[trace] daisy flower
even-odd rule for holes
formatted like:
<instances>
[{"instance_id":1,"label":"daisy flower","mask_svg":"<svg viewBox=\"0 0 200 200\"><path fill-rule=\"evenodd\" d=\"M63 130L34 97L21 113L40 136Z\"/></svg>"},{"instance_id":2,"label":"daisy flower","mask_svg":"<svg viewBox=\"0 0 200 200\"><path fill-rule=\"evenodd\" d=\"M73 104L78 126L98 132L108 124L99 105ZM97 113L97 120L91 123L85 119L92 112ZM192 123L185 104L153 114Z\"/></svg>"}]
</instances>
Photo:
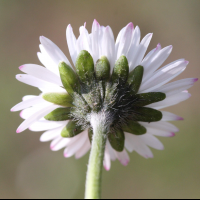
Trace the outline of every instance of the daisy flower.
<instances>
[{"instance_id":1,"label":"daisy flower","mask_svg":"<svg viewBox=\"0 0 200 200\"><path fill-rule=\"evenodd\" d=\"M17 134L29 128L32 131L45 131L40 138L40 142L45 142L52 141L50 146L52 151L57 151L64 148L64 157L70 157L74 155L77 158L81 158L90 150L91 146L98 151L98 144L102 144L103 148L98 155L102 157L105 169L109 170L111 166L111 161L118 159L125 167L130 161L127 151L131 152L135 151L140 155L146 158L152 158L153 155L149 147L159 150L164 150L163 144L158 140L156 136L167 137L173 137L179 129L168 121L182 120L182 118L172 113L163 110L164 108L175 105L186 100L191 96L187 90L198 80L195 78L191 78L170 82L172 80L185 70L189 62L184 59L180 59L166 65L162 66L172 51L172 45L163 48L159 44L145 56L148 47L153 35L152 33L147 34L142 40L139 26L134 27L132 23L130 23L120 31L115 42L114 36L110 27L100 26L98 22L94 20L91 33L89 34L85 24L79 28L80 34L78 38L75 37L71 25L68 25L66 33L67 41L72 63L70 63L68 59L60 49L50 40L43 36L40 37L40 51L37 55L43 66L32 64L26 64L18 68L26 74L20 74L16 76L17 80L29 85L39 88L41 94L37 96L30 95L23 97L22 102L13 107L11 111L21 111L20 115L24 120L17 130ZM101 132L104 138L100 137L95 139L95 132ZM98 158L91 155L90 162L98 162Z\"/></svg>"}]
</instances>

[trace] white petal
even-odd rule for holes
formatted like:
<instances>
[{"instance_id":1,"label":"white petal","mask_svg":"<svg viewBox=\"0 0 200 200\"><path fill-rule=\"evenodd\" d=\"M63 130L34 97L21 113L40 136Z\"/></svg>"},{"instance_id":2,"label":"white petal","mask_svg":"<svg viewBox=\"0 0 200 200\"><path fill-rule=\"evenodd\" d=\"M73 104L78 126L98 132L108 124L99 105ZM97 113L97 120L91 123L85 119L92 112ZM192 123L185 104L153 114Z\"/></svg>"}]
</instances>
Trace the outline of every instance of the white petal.
<instances>
[{"instance_id":1,"label":"white petal","mask_svg":"<svg viewBox=\"0 0 200 200\"><path fill-rule=\"evenodd\" d=\"M134 28L134 27L132 23L129 23L125 28L119 40L118 52L117 53L117 60L121 55L125 55L125 57L129 49L132 39Z\"/></svg>"},{"instance_id":2,"label":"white petal","mask_svg":"<svg viewBox=\"0 0 200 200\"><path fill-rule=\"evenodd\" d=\"M183 60L185 59L181 59L176 61L172 63L171 63L156 71L147 81L143 82L140 88L139 92L141 93L154 91L156 89L160 87L174 78L184 71L187 65L188 65L188 61Z\"/></svg>"},{"instance_id":3,"label":"white petal","mask_svg":"<svg viewBox=\"0 0 200 200\"><path fill-rule=\"evenodd\" d=\"M148 34L142 39L142 40L137 50L137 54L132 63L131 62L130 71L131 71L142 62L142 60L146 52L150 42L153 35L152 33Z\"/></svg>"},{"instance_id":4,"label":"white petal","mask_svg":"<svg viewBox=\"0 0 200 200\"><path fill-rule=\"evenodd\" d=\"M173 132L178 132L179 130L176 126L168 122L160 121L158 122L153 122L149 123L145 122L139 122L141 125L147 127L145 128L151 127L156 129L168 131Z\"/></svg>"},{"instance_id":5,"label":"white petal","mask_svg":"<svg viewBox=\"0 0 200 200\"><path fill-rule=\"evenodd\" d=\"M139 136L145 144L155 149L159 150L163 150L164 148L163 144L154 136L149 134L147 134Z\"/></svg>"},{"instance_id":6,"label":"white petal","mask_svg":"<svg viewBox=\"0 0 200 200\"><path fill-rule=\"evenodd\" d=\"M59 137L63 128L64 127L59 127L45 132L41 135L40 140L42 142L47 142L52 140L56 138L57 137Z\"/></svg>"},{"instance_id":7,"label":"white petal","mask_svg":"<svg viewBox=\"0 0 200 200\"><path fill-rule=\"evenodd\" d=\"M162 121L172 121L183 120L183 118L172 113L165 111L161 111L163 116L162 119Z\"/></svg>"},{"instance_id":8,"label":"white petal","mask_svg":"<svg viewBox=\"0 0 200 200\"><path fill-rule=\"evenodd\" d=\"M38 96L35 95L27 95L23 97L22 100L23 101L25 101Z\"/></svg>"},{"instance_id":9,"label":"white petal","mask_svg":"<svg viewBox=\"0 0 200 200\"><path fill-rule=\"evenodd\" d=\"M23 122L18 128L17 131L17 133L19 133L25 130L32 124L38 120L54 110L60 106L53 105L51 105L47 107L43 109L42 109L36 113L34 114Z\"/></svg>"},{"instance_id":10,"label":"white petal","mask_svg":"<svg viewBox=\"0 0 200 200\"><path fill-rule=\"evenodd\" d=\"M82 148L84 144L88 137L87 130L86 130L77 136L79 136L79 138L74 143L69 145L64 151L64 156L66 157L70 157L72 156Z\"/></svg>"},{"instance_id":11,"label":"white petal","mask_svg":"<svg viewBox=\"0 0 200 200\"><path fill-rule=\"evenodd\" d=\"M161 45L159 43L156 48L152 50L146 55L141 64L144 68L145 65L145 71L147 67L150 62L154 56L156 56L161 49ZM143 77L144 79L144 76Z\"/></svg>"},{"instance_id":12,"label":"white petal","mask_svg":"<svg viewBox=\"0 0 200 200\"><path fill-rule=\"evenodd\" d=\"M104 162L103 164L106 171L109 171L111 167L111 162L109 152L106 150L105 149Z\"/></svg>"},{"instance_id":13,"label":"white petal","mask_svg":"<svg viewBox=\"0 0 200 200\"><path fill-rule=\"evenodd\" d=\"M17 76L16 74L16 79L19 81L32 86L35 87L37 87L44 92L48 92L59 91L57 90L61 91L62 90L63 92L63 89L56 85L42 80L34 77L30 75L24 74L18 74Z\"/></svg>"},{"instance_id":14,"label":"white petal","mask_svg":"<svg viewBox=\"0 0 200 200\"><path fill-rule=\"evenodd\" d=\"M121 152L119 152L115 151L116 156L122 165L127 166L130 161L129 155L128 154L125 149Z\"/></svg>"},{"instance_id":15,"label":"white petal","mask_svg":"<svg viewBox=\"0 0 200 200\"><path fill-rule=\"evenodd\" d=\"M109 153L111 160L114 161L116 160L116 156L114 150L111 145L109 141L110 140L107 140L106 147Z\"/></svg>"},{"instance_id":16,"label":"white petal","mask_svg":"<svg viewBox=\"0 0 200 200\"><path fill-rule=\"evenodd\" d=\"M116 55L117 55L119 44L121 37L126 27L125 27L121 29L117 37L115 45Z\"/></svg>"},{"instance_id":17,"label":"white petal","mask_svg":"<svg viewBox=\"0 0 200 200\"><path fill-rule=\"evenodd\" d=\"M49 107L50 105L54 105L53 104L46 101L43 103L42 103L32 106L34 107L27 108L21 111L20 113L20 117L24 119L26 119L30 117L34 114L41 110L41 109Z\"/></svg>"},{"instance_id":18,"label":"white petal","mask_svg":"<svg viewBox=\"0 0 200 200\"><path fill-rule=\"evenodd\" d=\"M114 66L115 60L115 51L114 36L112 31L110 27L108 26L107 26L104 31L102 41L101 43L101 47L102 51L100 52L100 56L106 56L108 59L110 63L111 71L111 73Z\"/></svg>"},{"instance_id":19,"label":"white petal","mask_svg":"<svg viewBox=\"0 0 200 200\"><path fill-rule=\"evenodd\" d=\"M175 135L175 133L173 132L168 131L155 128L150 127L146 127L147 129L147 133L153 135L163 137L174 137Z\"/></svg>"},{"instance_id":20,"label":"white petal","mask_svg":"<svg viewBox=\"0 0 200 200\"><path fill-rule=\"evenodd\" d=\"M168 96L176 94L188 89L194 85L194 83L199 79L195 78L189 78L180 80L170 83L169 83L161 87L156 89L156 90L153 91L155 92L162 92L166 94Z\"/></svg>"},{"instance_id":21,"label":"white petal","mask_svg":"<svg viewBox=\"0 0 200 200\"><path fill-rule=\"evenodd\" d=\"M59 77L49 70L39 65L31 64L25 64L27 65L23 65L20 67L19 68L22 72L27 73L27 74L39 79L55 84L59 86L63 86L63 85L61 81L60 77Z\"/></svg>"},{"instance_id":22,"label":"white petal","mask_svg":"<svg viewBox=\"0 0 200 200\"><path fill-rule=\"evenodd\" d=\"M95 19L92 26L92 48L94 63L96 63L96 62L99 58L99 36L100 26L99 24Z\"/></svg>"},{"instance_id":23,"label":"white petal","mask_svg":"<svg viewBox=\"0 0 200 200\"><path fill-rule=\"evenodd\" d=\"M124 135L125 133L125 147L128 151L132 153L134 150L134 146L132 142L131 135L130 133L126 133L125 131Z\"/></svg>"},{"instance_id":24,"label":"white petal","mask_svg":"<svg viewBox=\"0 0 200 200\"><path fill-rule=\"evenodd\" d=\"M68 25L66 33L67 41L70 55L75 66L75 64L77 56L76 41L77 43L76 39L75 34L74 36L73 30L71 26L72 25Z\"/></svg>"},{"instance_id":25,"label":"white petal","mask_svg":"<svg viewBox=\"0 0 200 200\"><path fill-rule=\"evenodd\" d=\"M32 124L32 125L28 128L32 131L36 132L48 130L60 127L64 125L64 127L67 123L67 121L55 122L57 121L50 121L44 120L42 121L38 121Z\"/></svg>"},{"instance_id":26,"label":"white petal","mask_svg":"<svg viewBox=\"0 0 200 200\"><path fill-rule=\"evenodd\" d=\"M166 47L159 51L157 51L157 53L152 57L151 58L144 66L143 64L145 71L144 69L143 82L147 80L151 77L153 72L157 70L164 62L168 57L170 54L172 50L172 46L167 46L169 47Z\"/></svg>"},{"instance_id":27,"label":"white petal","mask_svg":"<svg viewBox=\"0 0 200 200\"><path fill-rule=\"evenodd\" d=\"M60 137L62 138L57 139L57 143L55 139L54 141L54 145L52 142L51 146L51 150L53 151L57 151L61 150L61 149L66 147L71 141L71 139L69 138L64 138Z\"/></svg>"},{"instance_id":28,"label":"white petal","mask_svg":"<svg viewBox=\"0 0 200 200\"><path fill-rule=\"evenodd\" d=\"M56 66L58 66L61 61L63 61L70 66L71 66L70 63L67 58L64 54L58 47L58 46L53 43L52 41L47 38L43 36L41 36L40 39L40 41L42 45L46 51L47 53L51 58Z\"/></svg>"},{"instance_id":29,"label":"white petal","mask_svg":"<svg viewBox=\"0 0 200 200\"><path fill-rule=\"evenodd\" d=\"M153 158L153 155L151 151L143 141L142 141L140 137L129 133L127 133L131 135L130 139L133 145L135 151L140 155L146 158Z\"/></svg>"},{"instance_id":30,"label":"white petal","mask_svg":"<svg viewBox=\"0 0 200 200\"><path fill-rule=\"evenodd\" d=\"M77 52L77 56L80 52L80 51L84 50L88 51L92 56L91 46L88 32L84 26L83 25L81 31L80 35L77 40L76 46Z\"/></svg>"},{"instance_id":31,"label":"white petal","mask_svg":"<svg viewBox=\"0 0 200 200\"><path fill-rule=\"evenodd\" d=\"M148 107L156 109L160 109L174 105L175 105L181 102L186 100L191 97L191 94L188 93L184 91L184 92L179 93L168 97L162 101L148 105Z\"/></svg>"},{"instance_id":32,"label":"white petal","mask_svg":"<svg viewBox=\"0 0 200 200\"><path fill-rule=\"evenodd\" d=\"M137 25L133 33L133 36L130 48L127 54L127 58L129 62L129 65L130 71L135 67L133 66L136 61L137 57L137 53L139 48L139 45L141 34L140 30L138 26Z\"/></svg>"},{"instance_id":33,"label":"white petal","mask_svg":"<svg viewBox=\"0 0 200 200\"><path fill-rule=\"evenodd\" d=\"M41 52L38 52L37 54L38 58L43 65L48 69L58 76L60 76L59 70L58 67L49 56L46 52L43 46L41 45L39 45Z\"/></svg>"},{"instance_id":34,"label":"white petal","mask_svg":"<svg viewBox=\"0 0 200 200\"><path fill-rule=\"evenodd\" d=\"M75 155L75 158L78 159L82 157L89 151L91 147L89 139L89 137L84 144L83 147L78 150Z\"/></svg>"},{"instance_id":35,"label":"white petal","mask_svg":"<svg viewBox=\"0 0 200 200\"><path fill-rule=\"evenodd\" d=\"M17 111L19 111L23 109L29 108L31 106L39 104L45 102L45 101L41 96L38 96L34 97L30 99L23 101L16 105L11 109L12 112Z\"/></svg>"}]
</instances>

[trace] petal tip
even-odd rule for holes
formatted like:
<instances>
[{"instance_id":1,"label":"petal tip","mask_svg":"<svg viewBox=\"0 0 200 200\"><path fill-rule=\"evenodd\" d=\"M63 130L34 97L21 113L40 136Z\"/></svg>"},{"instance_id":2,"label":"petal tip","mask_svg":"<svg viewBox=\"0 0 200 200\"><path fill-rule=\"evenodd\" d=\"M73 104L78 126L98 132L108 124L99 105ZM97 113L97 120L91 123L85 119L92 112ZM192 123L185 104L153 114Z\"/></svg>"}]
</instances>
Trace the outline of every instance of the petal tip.
<instances>
[{"instance_id":1,"label":"petal tip","mask_svg":"<svg viewBox=\"0 0 200 200\"><path fill-rule=\"evenodd\" d=\"M16 131L16 133L21 133L22 131L18 128Z\"/></svg>"},{"instance_id":2,"label":"petal tip","mask_svg":"<svg viewBox=\"0 0 200 200\"><path fill-rule=\"evenodd\" d=\"M194 83L198 81L198 78L194 78L193 81Z\"/></svg>"},{"instance_id":3,"label":"petal tip","mask_svg":"<svg viewBox=\"0 0 200 200\"><path fill-rule=\"evenodd\" d=\"M19 70L22 70L24 67L24 65L23 65L19 67Z\"/></svg>"},{"instance_id":4,"label":"petal tip","mask_svg":"<svg viewBox=\"0 0 200 200\"><path fill-rule=\"evenodd\" d=\"M20 115L21 118L23 118L22 115L23 111L21 111L19 115Z\"/></svg>"},{"instance_id":5,"label":"petal tip","mask_svg":"<svg viewBox=\"0 0 200 200\"><path fill-rule=\"evenodd\" d=\"M170 136L170 137L174 137L175 135L175 133L173 131Z\"/></svg>"},{"instance_id":6,"label":"petal tip","mask_svg":"<svg viewBox=\"0 0 200 200\"><path fill-rule=\"evenodd\" d=\"M156 50L162 49L161 48L161 44L159 42L156 48Z\"/></svg>"},{"instance_id":7,"label":"petal tip","mask_svg":"<svg viewBox=\"0 0 200 200\"><path fill-rule=\"evenodd\" d=\"M183 120L185 119L179 116L177 117L177 121L182 120Z\"/></svg>"},{"instance_id":8,"label":"petal tip","mask_svg":"<svg viewBox=\"0 0 200 200\"><path fill-rule=\"evenodd\" d=\"M190 64L188 63L190 62L186 60L184 61L186 65Z\"/></svg>"},{"instance_id":9,"label":"petal tip","mask_svg":"<svg viewBox=\"0 0 200 200\"><path fill-rule=\"evenodd\" d=\"M105 170L108 171L110 170L110 168L106 166L104 166Z\"/></svg>"},{"instance_id":10,"label":"petal tip","mask_svg":"<svg viewBox=\"0 0 200 200\"><path fill-rule=\"evenodd\" d=\"M120 160L120 162L123 166L127 166L128 165L130 161L128 160Z\"/></svg>"},{"instance_id":11,"label":"petal tip","mask_svg":"<svg viewBox=\"0 0 200 200\"><path fill-rule=\"evenodd\" d=\"M68 154L66 153L64 153L64 157L67 158L68 158Z\"/></svg>"},{"instance_id":12,"label":"petal tip","mask_svg":"<svg viewBox=\"0 0 200 200\"><path fill-rule=\"evenodd\" d=\"M132 29L134 28L134 26L132 22L131 22L126 26Z\"/></svg>"}]
</instances>

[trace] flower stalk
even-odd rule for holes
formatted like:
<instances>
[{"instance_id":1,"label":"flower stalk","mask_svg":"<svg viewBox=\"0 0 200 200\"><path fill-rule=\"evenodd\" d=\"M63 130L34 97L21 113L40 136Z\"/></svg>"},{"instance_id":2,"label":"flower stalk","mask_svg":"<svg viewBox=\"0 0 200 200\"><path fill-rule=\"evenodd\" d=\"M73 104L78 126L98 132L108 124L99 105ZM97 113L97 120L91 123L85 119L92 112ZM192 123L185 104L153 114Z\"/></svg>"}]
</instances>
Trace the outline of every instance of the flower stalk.
<instances>
[{"instance_id":1,"label":"flower stalk","mask_svg":"<svg viewBox=\"0 0 200 200\"><path fill-rule=\"evenodd\" d=\"M93 135L91 151L89 161L87 176L86 180L86 184L85 199L100 199L101 197L101 182L103 163L105 148L107 137L107 130L106 121L104 116L101 112L100 114L93 114L91 117L91 123L93 130Z\"/></svg>"}]
</instances>

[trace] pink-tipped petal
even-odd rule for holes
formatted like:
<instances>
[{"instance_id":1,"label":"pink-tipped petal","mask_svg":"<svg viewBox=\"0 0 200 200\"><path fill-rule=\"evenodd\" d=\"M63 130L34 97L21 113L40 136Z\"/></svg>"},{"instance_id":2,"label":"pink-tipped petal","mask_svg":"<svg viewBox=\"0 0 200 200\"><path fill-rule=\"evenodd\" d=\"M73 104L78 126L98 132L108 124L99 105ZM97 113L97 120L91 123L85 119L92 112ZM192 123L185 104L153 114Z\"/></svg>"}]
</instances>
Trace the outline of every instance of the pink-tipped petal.
<instances>
[{"instance_id":1,"label":"pink-tipped petal","mask_svg":"<svg viewBox=\"0 0 200 200\"><path fill-rule=\"evenodd\" d=\"M129 164L129 160L119 160L120 162L123 166L127 166Z\"/></svg>"},{"instance_id":2,"label":"pink-tipped petal","mask_svg":"<svg viewBox=\"0 0 200 200\"><path fill-rule=\"evenodd\" d=\"M104 166L105 170L107 171L111 170L106 166Z\"/></svg>"},{"instance_id":3,"label":"pink-tipped petal","mask_svg":"<svg viewBox=\"0 0 200 200\"><path fill-rule=\"evenodd\" d=\"M95 18L93 23L97 26L101 26L100 25L96 19Z\"/></svg>"},{"instance_id":4,"label":"pink-tipped petal","mask_svg":"<svg viewBox=\"0 0 200 200\"><path fill-rule=\"evenodd\" d=\"M16 133L21 133L22 132L19 128L18 130L17 128Z\"/></svg>"},{"instance_id":5,"label":"pink-tipped petal","mask_svg":"<svg viewBox=\"0 0 200 200\"><path fill-rule=\"evenodd\" d=\"M134 28L134 26L132 22L131 22L126 26L132 29Z\"/></svg>"},{"instance_id":6,"label":"pink-tipped petal","mask_svg":"<svg viewBox=\"0 0 200 200\"><path fill-rule=\"evenodd\" d=\"M184 118L178 116L177 119L177 121L182 120L184 120Z\"/></svg>"},{"instance_id":7,"label":"pink-tipped petal","mask_svg":"<svg viewBox=\"0 0 200 200\"><path fill-rule=\"evenodd\" d=\"M161 44L159 42L157 46L155 49L156 51L160 49L161 49Z\"/></svg>"},{"instance_id":8,"label":"pink-tipped petal","mask_svg":"<svg viewBox=\"0 0 200 200\"><path fill-rule=\"evenodd\" d=\"M189 63L189 61L185 60L185 64L188 65Z\"/></svg>"},{"instance_id":9,"label":"pink-tipped petal","mask_svg":"<svg viewBox=\"0 0 200 200\"><path fill-rule=\"evenodd\" d=\"M194 78L193 81L194 83L198 81L198 78Z\"/></svg>"},{"instance_id":10,"label":"pink-tipped petal","mask_svg":"<svg viewBox=\"0 0 200 200\"><path fill-rule=\"evenodd\" d=\"M172 132L170 137L174 137L175 135L176 134Z\"/></svg>"},{"instance_id":11,"label":"pink-tipped petal","mask_svg":"<svg viewBox=\"0 0 200 200\"><path fill-rule=\"evenodd\" d=\"M22 70L24 67L24 65L23 65L19 67L19 70Z\"/></svg>"}]
</instances>

